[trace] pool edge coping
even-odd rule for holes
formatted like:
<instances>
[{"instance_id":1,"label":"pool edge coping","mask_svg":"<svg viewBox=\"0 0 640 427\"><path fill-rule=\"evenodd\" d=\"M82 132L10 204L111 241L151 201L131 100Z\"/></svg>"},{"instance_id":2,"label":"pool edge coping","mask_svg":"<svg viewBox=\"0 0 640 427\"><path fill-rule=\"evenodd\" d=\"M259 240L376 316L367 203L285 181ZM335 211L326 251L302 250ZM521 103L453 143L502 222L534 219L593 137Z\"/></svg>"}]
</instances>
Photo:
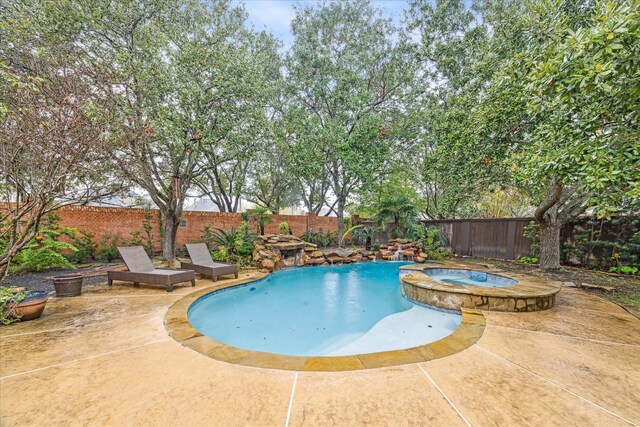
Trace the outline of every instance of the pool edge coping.
<instances>
[{"instance_id":1,"label":"pool edge coping","mask_svg":"<svg viewBox=\"0 0 640 427\"><path fill-rule=\"evenodd\" d=\"M165 313L164 324L169 336L182 345L207 357L223 362L253 367L295 371L328 372L363 370L425 362L455 354L468 348L478 341L483 334L486 322L481 310L461 309L462 320L459 326L449 335L436 341L420 346L404 349L344 356L292 356L248 350L231 346L209 337L196 330L188 320L188 308L197 300L211 293L261 280L269 275L259 275L255 277L232 280L225 284L214 284L191 293L173 303Z\"/></svg>"}]
</instances>

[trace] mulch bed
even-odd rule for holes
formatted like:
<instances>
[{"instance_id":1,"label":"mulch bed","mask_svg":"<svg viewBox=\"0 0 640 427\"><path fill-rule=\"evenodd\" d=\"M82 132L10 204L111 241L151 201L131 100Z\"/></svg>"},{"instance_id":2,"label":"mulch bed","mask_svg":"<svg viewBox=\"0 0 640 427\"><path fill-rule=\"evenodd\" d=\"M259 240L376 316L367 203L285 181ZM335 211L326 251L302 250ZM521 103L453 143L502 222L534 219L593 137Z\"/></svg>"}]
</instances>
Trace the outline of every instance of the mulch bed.
<instances>
[{"instance_id":1,"label":"mulch bed","mask_svg":"<svg viewBox=\"0 0 640 427\"><path fill-rule=\"evenodd\" d=\"M463 262L475 262L492 264L499 268L509 272L527 274L564 282L572 282L578 287L583 283L602 286L613 287L613 291L607 291L602 289L582 288L586 292L605 298L623 306L637 315L640 313L640 277L612 274L601 271L567 266L563 266L562 270L550 272L540 270L538 265L524 264L517 261L462 257L458 259Z\"/></svg>"},{"instance_id":2,"label":"mulch bed","mask_svg":"<svg viewBox=\"0 0 640 427\"><path fill-rule=\"evenodd\" d=\"M124 268L121 263L111 263L109 264L95 264L81 267L74 269L59 269L40 272L31 272L7 276L2 282L2 286L9 286L24 287L30 290L42 290L53 291L54 289L51 277L70 274L80 274L84 275L83 286L99 284L106 282L107 270Z\"/></svg>"}]
</instances>

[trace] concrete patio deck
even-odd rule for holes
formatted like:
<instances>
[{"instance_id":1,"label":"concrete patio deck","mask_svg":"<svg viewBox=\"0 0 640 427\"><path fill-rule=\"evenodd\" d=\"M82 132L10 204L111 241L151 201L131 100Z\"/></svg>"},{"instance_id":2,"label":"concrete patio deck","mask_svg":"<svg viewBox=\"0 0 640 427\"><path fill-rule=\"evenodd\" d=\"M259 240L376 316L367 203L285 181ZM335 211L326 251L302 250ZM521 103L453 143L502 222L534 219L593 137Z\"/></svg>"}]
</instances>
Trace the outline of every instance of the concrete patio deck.
<instances>
[{"instance_id":1,"label":"concrete patio deck","mask_svg":"<svg viewBox=\"0 0 640 427\"><path fill-rule=\"evenodd\" d=\"M376 426L433 425L455 426L528 425L597 426L640 425L640 321L619 306L574 289L562 289L552 310L529 313L485 312L486 327L481 338L469 348L450 356L425 362L383 368L340 372L298 372L237 365L212 359L183 346L169 336L163 321L170 305L195 290L189 286L177 287L172 294L154 286L137 288L116 282L111 290L106 284L88 287L81 297L62 299L50 298L43 318L0 328L0 426L46 425L214 425L225 426L372 425ZM195 291L226 286L256 277L257 273L242 272L238 280L198 281Z\"/></svg>"}]
</instances>

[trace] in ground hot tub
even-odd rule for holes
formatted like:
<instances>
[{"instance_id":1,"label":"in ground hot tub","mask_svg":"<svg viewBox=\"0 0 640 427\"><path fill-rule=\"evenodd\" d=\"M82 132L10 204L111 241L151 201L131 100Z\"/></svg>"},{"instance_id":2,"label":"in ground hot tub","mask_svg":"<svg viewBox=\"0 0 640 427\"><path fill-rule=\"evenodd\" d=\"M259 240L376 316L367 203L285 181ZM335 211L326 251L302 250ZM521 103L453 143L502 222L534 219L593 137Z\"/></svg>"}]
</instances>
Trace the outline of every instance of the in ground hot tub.
<instances>
[{"instance_id":1,"label":"in ground hot tub","mask_svg":"<svg viewBox=\"0 0 640 427\"><path fill-rule=\"evenodd\" d=\"M490 266L443 261L440 266L435 267L418 264L401 267L407 274L401 274L402 292L409 299L426 305L448 310L475 309L496 311L525 312L544 310L554 307L555 296L560 289L560 283L542 278L519 274L504 272Z\"/></svg>"},{"instance_id":2,"label":"in ground hot tub","mask_svg":"<svg viewBox=\"0 0 640 427\"><path fill-rule=\"evenodd\" d=\"M480 271L464 269L444 268L426 268L422 272L430 277L443 283L452 284L478 286L498 288L513 286L519 282L517 280L507 277Z\"/></svg>"}]
</instances>

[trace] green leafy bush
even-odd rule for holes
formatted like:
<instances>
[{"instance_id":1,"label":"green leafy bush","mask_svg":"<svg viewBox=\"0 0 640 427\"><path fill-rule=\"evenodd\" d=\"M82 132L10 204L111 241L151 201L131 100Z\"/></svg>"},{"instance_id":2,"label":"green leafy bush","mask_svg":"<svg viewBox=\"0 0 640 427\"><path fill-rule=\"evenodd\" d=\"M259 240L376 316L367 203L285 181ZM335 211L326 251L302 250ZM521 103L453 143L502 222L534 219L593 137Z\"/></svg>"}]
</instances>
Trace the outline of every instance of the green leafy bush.
<instances>
[{"instance_id":1,"label":"green leafy bush","mask_svg":"<svg viewBox=\"0 0 640 427\"><path fill-rule=\"evenodd\" d=\"M444 260L450 258L450 253L443 248L448 244L447 238L440 228L436 227L426 227L420 224L417 224L409 229L408 235L411 239L420 243L423 253L426 253L428 259L439 260Z\"/></svg>"},{"instance_id":2,"label":"green leafy bush","mask_svg":"<svg viewBox=\"0 0 640 427\"><path fill-rule=\"evenodd\" d=\"M524 227L523 235L531 241L530 250L533 257L539 256L540 252L540 228L538 223L532 220L528 225Z\"/></svg>"},{"instance_id":3,"label":"green leafy bush","mask_svg":"<svg viewBox=\"0 0 640 427\"><path fill-rule=\"evenodd\" d=\"M15 307L28 295L28 291L14 291L10 288L0 286L0 324L7 325L19 320L19 318L15 312Z\"/></svg>"},{"instance_id":4,"label":"green leafy bush","mask_svg":"<svg viewBox=\"0 0 640 427\"><path fill-rule=\"evenodd\" d=\"M97 246L94 240L95 234L87 231L81 231L72 239L72 244L76 247L77 251L71 253L67 258L71 263L83 263L96 258Z\"/></svg>"},{"instance_id":5,"label":"green leafy bush","mask_svg":"<svg viewBox=\"0 0 640 427\"><path fill-rule=\"evenodd\" d=\"M248 232L248 223L244 220L238 228L233 227L228 231L221 229L212 229L210 225L205 226L202 231L202 238L209 248L214 260L236 263L241 266L249 265L251 261L251 257L253 250L252 242L256 239L256 236Z\"/></svg>"},{"instance_id":6,"label":"green leafy bush","mask_svg":"<svg viewBox=\"0 0 640 427\"><path fill-rule=\"evenodd\" d=\"M64 253L72 253L78 250L75 246L70 243L58 240L60 237L65 236L71 238L75 237L75 229L61 226L57 223L60 219L56 214L49 214L43 223L43 227L37 236L27 244L25 248L18 253L14 259L14 265L12 269L15 271L40 271L58 268L75 268L64 255Z\"/></svg>"},{"instance_id":7,"label":"green leafy bush","mask_svg":"<svg viewBox=\"0 0 640 427\"><path fill-rule=\"evenodd\" d=\"M539 258L537 257L532 257L524 256L519 259L519 260L521 263L530 264L538 264L539 262Z\"/></svg>"},{"instance_id":8,"label":"green leafy bush","mask_svg":"<svg viewBox=\"0 0 640 427\"><path fill-rule=\"evenodd\" d=\"M122 242L122 238L119 234L115 234L105 233L102 238L96 256L97 259L104 260L110 262L113 260L121 258L117 248Z\"/></svg>"},{"instance_id":9,"label":"green leafy bush","mask_svg":"<svg viewBox=\"0 0 640 427\"><path fill-rule=\"evenodd\" d=\"M381 246L380 244L374 244L373 246L373 250L377 252L378 251L380 250Z\"/></svg>"},{"instance_id":10,"label":"green leafy bush","mask_svg":"<svg viewBox=\"0 0 640 427\"><path fill-rule=\"evenodd\" d=\"M321 247L327 247L333 244L337 243L338 237L337 232L333 232L329 230L324 231L322 228L318 231L313 231L311 230L301 235L301 239L309 243L315 244Z\"/></svg>"},{"instance_id":11,"label":"green leafy bush","mask_svg":"<svg viewBox=\"0 0 640 427\"><path fill-rule=\"evenodd\" d=\"M125 242L128 246L144 246L144 242L143 242L141 234L142 234L141 231L137 230L132 232L131 231L129 239Z\"/></svg>"},{"instance_id":12,"label":"green leafy bush","mask_svg":"<svg viewBox=\"0 0 640 427\"><path fill-rule=\"evenodd\" d=\"M609 270L610 273L624 274L627 275L637 275L639 271L640 270L636 267L630 266L621 266L617 267L610 267Z\"/></svg>"},{"instance_id":13,"label":"green leafy bush","mask_svg":"<svg viewBox=\"0 0 640 427\"><path fill-rule=\"evenodd\" d=\"M290 232L289 226L287 222L281 222L279 225L279 234L284 235L288 235Z\"/></svg>"}]
</instances>

